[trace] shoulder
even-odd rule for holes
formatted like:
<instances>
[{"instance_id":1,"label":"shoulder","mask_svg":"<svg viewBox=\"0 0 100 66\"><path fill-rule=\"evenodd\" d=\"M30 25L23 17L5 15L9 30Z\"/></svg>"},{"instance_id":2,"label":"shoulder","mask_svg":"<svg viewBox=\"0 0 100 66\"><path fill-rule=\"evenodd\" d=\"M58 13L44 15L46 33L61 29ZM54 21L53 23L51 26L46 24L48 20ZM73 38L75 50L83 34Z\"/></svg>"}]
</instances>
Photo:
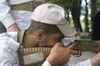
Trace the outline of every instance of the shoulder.
<instances>
[{"instance_id":1,"label":"shoulder","mask_svg":"<svg viewBox=\"0 0 100 66\"><path fill-rule=\"evenodd\" d=\"M8 33L4 33L0 34L0 48L8 48L8 49L16 51L18 49L19 45L19 43L17 41L17 33L19 32L10 32Z\"/></svg>"},{"instance_id":2,"label":"shoulder","mask_svg":"<svg viewBox=\"0 0 100 66\"><path fill-rule=\"evenodd\" d=\"M7 32L9 33L4 33L0 34L0 40L12 39L16 41L17 41L17 36L18 32Z\"/></svg>"}]
</instances>

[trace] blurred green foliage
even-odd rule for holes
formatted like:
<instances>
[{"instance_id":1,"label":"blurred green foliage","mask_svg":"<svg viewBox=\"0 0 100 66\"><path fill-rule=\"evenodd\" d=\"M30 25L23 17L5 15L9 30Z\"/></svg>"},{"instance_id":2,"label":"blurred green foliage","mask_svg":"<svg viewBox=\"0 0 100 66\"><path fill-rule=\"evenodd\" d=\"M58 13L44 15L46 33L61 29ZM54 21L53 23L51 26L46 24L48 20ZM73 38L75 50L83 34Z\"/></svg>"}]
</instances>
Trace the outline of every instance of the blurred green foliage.
<instances>
[{"instance_id":1,"label":"blurred green foliage","mask_svg":"<svg viewBox=\"0 0 100 66\"><path fill-rule=\"evenodd\" d=\"M45 3L53 3L58 5L64 8L67 14L66 17L67 19L69 16L69 20L68 20L71 27L75 27L75 23L72 18L71 10L73 7L77 9L74 10L78 12L78 9L76 8L80 8L82 12L81 13L82 16L85 16L86 10L85 12L85 6L86 4L80 6L82 7L79 6L80 4L81 3L77 1L82 1L83 2L84 1L85 3L85 0L45 0ZM80 21L83 32L85 31L85 17L82 19L80 17ZM89 26L88 24L89 30L91 30L91 18L90 20L91 16L91 13L89 13L88 16L88 20ZM88 0L88 10L91 9L91 0ZM100 0L98 0L97 4L98 2L98 11L100 8ZM75 15L76 13L76 18L78 16L76 12ZM77 2L79 3L76 3Z\"/></svg>"}]
</instances>

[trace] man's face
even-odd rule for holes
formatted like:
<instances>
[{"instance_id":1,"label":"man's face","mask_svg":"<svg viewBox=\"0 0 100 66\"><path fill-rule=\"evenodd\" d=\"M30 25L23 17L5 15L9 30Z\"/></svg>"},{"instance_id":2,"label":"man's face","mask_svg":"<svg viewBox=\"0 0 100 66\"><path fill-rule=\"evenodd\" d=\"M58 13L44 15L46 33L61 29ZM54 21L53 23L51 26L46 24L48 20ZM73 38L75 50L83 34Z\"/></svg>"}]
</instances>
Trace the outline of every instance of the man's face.
<instances>
[{"instance_id":1,"label":"man's face","mask_svg":"<svg viewBox=\"0 0 100 66\"><path fill-rule=\"evenodd\" d=\"M57 33L54 33L50 35L47 35L43 33L43 36L41 36L42 34L39 34L40 32L39 33L37 32L31 35L29 35L24 38L24 42L23 43L24 48L30 48L30 47L53 47L57 42L62 42L62 40L64 38L64 35L59 31ZM44 31L41 31L44 32ZM61 45L64 46L64 45ZM42 39L40 40L40 39ZM38 35L38 36L37 36ZM62 43L63 44L63 43Z\"/></svg>"},{"instance_id":2,"label":"man's face","mask_svg":"<svg viewBox=\"0 0 100 66\"><path fill-rule=\"evenodd\" d=\"M39 42L39 46L48 47L52 46L50 47L54 46L57 42L62 42L62 40L64 37L64 35L60 32L52 34L50 36L46 36L43 40Z\"/></svg>"}]
</instances>

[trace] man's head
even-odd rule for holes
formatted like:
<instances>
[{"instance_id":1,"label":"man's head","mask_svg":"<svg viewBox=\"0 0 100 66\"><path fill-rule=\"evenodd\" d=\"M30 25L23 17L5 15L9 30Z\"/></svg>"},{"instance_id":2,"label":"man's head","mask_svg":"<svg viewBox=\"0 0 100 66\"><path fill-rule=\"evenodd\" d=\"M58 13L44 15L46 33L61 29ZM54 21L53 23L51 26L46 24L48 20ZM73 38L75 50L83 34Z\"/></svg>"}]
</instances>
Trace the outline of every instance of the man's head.
<instances>
[{"instance_id":1,"label":"man's head","mask_svg":"<svg viewBox=\"0 0 100 66\"><path fill-rule=\"evenodd\" d=\"M61 42L62 38L64 38L64 36L69 37L70 37L74 36L76 32L68 25L67 26L67 21L65 16L65 12L63 8L57 5L53 4L45 4L38 6L34 11L32 15L32 22L29 28L26 33L27 37L28 36L27 38L31 38L29 44L31 43L30 47L33 46L53 46L55 43L60 42Z\"/></svg>"},{"instance_id":2,"label":"man's head","mask_svg":"<svg viewBox=\"0 0 100 66\"><path fill-rule=\"evenodd\" d=\"M56 25L49 25L49 24L40 23L33 20L32 20L31 24L28 30L26 31L26 34L27 36L34 36L30 38L32 39L35 46L53 46L56 42L60 42L62 38L64 38L64 35L60 31ZM50 37L52 38L52 40L56 41L54 43L50 43L50 42L53 42L53 41L50 41L51 40ZM52 37L54 37L53 39ZM49 38L50 40L48 40ZM36 41L36 43L34 43ZM48 42L49 41L49 43ZM49 44L50 43L50 44ZM33 45L33 44L32 44ZM49 45L48 44L49 44Z\"/></svg>"}]
</instances>

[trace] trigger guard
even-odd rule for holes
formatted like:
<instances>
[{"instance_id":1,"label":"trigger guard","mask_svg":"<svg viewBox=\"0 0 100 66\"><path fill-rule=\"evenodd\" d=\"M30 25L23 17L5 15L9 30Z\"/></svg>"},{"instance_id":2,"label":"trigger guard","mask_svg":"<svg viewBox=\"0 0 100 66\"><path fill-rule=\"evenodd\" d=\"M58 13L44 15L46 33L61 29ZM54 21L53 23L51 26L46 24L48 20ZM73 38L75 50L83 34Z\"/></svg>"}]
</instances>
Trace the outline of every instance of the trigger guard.
<instances>
[{"instance_id":1,"label":"trigger guard","mask_svg":"<svg viewBox=\"0 0 100 66\"><path fill-rule=\"evenodd\" d=\"M72 55L75 57L80 57L82 55L82 51L80 50L76 50L79 51L79 55Z\"/></svg>"}]
</instances>

